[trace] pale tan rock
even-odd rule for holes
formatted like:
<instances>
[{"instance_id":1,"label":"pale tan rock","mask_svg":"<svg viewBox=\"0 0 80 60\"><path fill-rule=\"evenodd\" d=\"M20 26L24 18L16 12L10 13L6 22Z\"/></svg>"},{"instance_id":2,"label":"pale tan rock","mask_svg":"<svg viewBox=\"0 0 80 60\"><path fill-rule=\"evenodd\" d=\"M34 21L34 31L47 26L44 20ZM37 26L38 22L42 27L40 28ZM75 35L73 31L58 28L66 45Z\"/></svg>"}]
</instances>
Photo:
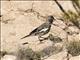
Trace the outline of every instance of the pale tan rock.
<instances>
[{"instance_id":1,"label":"pale tan rock","mask_svg":"<svg viewBox=\"0 0 80 60\"><path fill-rule=\"evenodd\" d=\"M70 32L68 33L73 35L74 34L78 34L80 31L76 26L69 26L66 31L66 32Z\"/></svg>"},{"instance_id":2,"label":"pale tan rock","mask_svg":"<svg viewBox=\"0 0 80 60\"><path fill-rule=\"evenodd\" d=\"M0 59L2 60L17 60L17 57L13 55L5 55L5 56Z\"/></svg>"},{"instance_id":3,"label":"pale tan rock","mask_svg":"<svg viewBox=\"0 0 80 60\"><path fill-rule=\"evenodd\" d=\"M57 26L52 26L51 30L50 34L51 33L55 36L57 36L64 40L66 40L67 36L67 33L61 28Z\"/></svg>"},{"instance_id":4,"label":"pale tan rock","mask_svg":"<svg viewBox=\"0 0 80 60\"><path fill-rule=\"evenodd\" d=\"M57 20L52 23L56 25L56 26L62 28L60 29L65 29L67 26L63 21L56 19Z\"/></svg>"},{"instance_id":5,"label":"pale tan rock","mask_svg":"<svg viewBox=\"0 0 80 60\"><path fill-rule=\"evenodd\" d=\"M68 35L68 41L80 41L80 34L76 34L78 35L75 34L73 35Z\"/></svg>"},{"instance_id":6,"label":"pale tan rock","mask_svg":"<svg viewBox=\"0 0 80 60\"><path fill-rule=\"evenodd\" d=\"M44 60L62 60L66 59L67 52L63 52L65 51L61 52L57 54L51 56Z\"/></svg>"},{"instance_id":7,"label":"pale tan rock","mask_svg":"<svg viewBox=\"0 0 80 60\"><path fill-rule=\"evenodd\" d=\"M80 60L80 56L74 56L76 57L71 57L70 60Z\"/></svg>"}]
</instances>

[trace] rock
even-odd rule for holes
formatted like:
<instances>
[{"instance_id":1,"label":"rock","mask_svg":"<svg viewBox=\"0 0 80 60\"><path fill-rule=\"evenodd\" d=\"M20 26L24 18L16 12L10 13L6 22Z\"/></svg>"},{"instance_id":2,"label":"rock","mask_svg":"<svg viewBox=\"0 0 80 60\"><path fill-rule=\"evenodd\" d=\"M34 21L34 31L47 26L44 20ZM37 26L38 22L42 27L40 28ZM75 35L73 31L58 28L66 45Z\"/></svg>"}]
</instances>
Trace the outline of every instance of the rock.
<instances>
[{"instance_id":1,"label":"rock","mask_svg":"<svg viewBox=\"0 0 80 60\"><path fill-rule=\"evenodd\" d=\"M44 60L65 60L67 55L67 52L63 51L59 53L51 56Z\"/></svg>"},{"instance_id":2,"label":"rock","mask_svg":"<svg viewBox=\"0 0 80 60\"><path fill-rule=\"evenodd\" d=\"M63 29L65 29L67 26L63 21L59 20L56 20L52 23Z\"/></svg>"},{"instance_id":3,"label":"rock","mask_svg":"<svg viewBox=\"0 0 80 60\"><path fill-rule=\"evenodd\" d=\"M55 44L51 46L49 46L45 48L41 51L38 53L41 53L41 56L44 58L49 56L54 55L62 51L63 49L62 45L60 44Z\"/></svg>"},{"instance_id":4,"label":"rock","mask_svg":"<svg viewBox=\"0 0 80 60\"><path fill-rule=\"evenodd\" d=\"M80 17L78 20L79 27L80 29Z\"/></svg>"},{"instance_id":5,"label":"rock","mask_svg":"<svg viewBox=\"0 0 80 60\"><path fill-rule=\"evenodd\" d=\"M69 35L68 36L68 41L75 41L73 40L77 41L80 41L80 32L79 34Z\"/></svg>"},{"instance_id":6,"label":"rock","mask_svg":"<svg viewBox=\"0 0 80 60\"><path fill-rule=\"evenodd\" d=\"M4 56L4 55L8 53L5 51L0 51L0 58Z\"/></svg>"},{"instance_id":7,"label":"rock","mask_svg":"<svg viewBox=\"0 0 80 60\"><path fill-rule=\"evenodd\" d=\"M18 57L17 60L39 60L40 59L40 55L32 50L33 49L28 48L26 49L22 48L24 49L20 48L18 52L17 57Z\"/></svg>"},{"instance_id":8,"label":"rock","mask_svg":"<svg viewBox=\"0 0 80 60\"><path fill-rule=\"evenodd\" d=\"M0 59L2 60L17 60L17 57L13 55L5 55L5 56Z\"/></svg>"},{"instance_id":9,"label":"rock","mask_svg":"<svg viewBox=\"0 0 80 60\"><path fill-rule=\"evenodd\" d=\"M48 37L50 40L51 41L55 43L62 42L62 39L60 37L54 36L51 34L50 33Z\"/></svg>"},{"instance_id":10,"label":"rock","mask_svg":"<svg viewBox=\"0 0 80 60\"><path fill-rule=\"evenodd\" d=\"M63 41L66 40L67 34L63 29L57 26L52 26L51 31L50 33L54 36L56 36L60 37Z\"/></svg>"},{"instance_id":11,"label":"rock","mask_svg":"<svg viewBox=\"0 0 80 60\"><path fill-rule=\"evenodd\" d=\"M74 34L78 34L80 31L76 26L69 26L65 31L69 34L71 35Z\"/></svg>"},{"instance_id":12,"label":"rock","mask_svg":"<svg viewBox=\"0 0 80 60\"><path fill-rule=\"evenodd\" d=\"M40 51L48 47L53 45L53 43L51 41L47 40L43 41L42 43L38 42L37 44L35 43L30 44L29 47L32 48L33 51Z\"/></svg>"},{"instance_id":13,"label":"rock","mask_svg":"<svg viewBox=\"0 0 80 60\"><path fill-rule=\"evenodd\" d=\"M70 60L80 60L80 54L79 56L71 57Z\"/></svg>"}]
</instances>

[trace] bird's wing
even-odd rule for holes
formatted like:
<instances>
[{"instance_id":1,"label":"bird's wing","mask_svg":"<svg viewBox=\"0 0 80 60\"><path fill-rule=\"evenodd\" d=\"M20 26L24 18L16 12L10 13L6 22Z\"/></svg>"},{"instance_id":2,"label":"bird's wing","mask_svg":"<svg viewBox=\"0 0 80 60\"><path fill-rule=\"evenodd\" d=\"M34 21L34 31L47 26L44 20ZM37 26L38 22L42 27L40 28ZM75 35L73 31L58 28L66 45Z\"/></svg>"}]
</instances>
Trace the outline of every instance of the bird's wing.
<instances>
[{"instance_id":1,"label":"bird's wing","mask_svg":"<svg viewBox=\"0 0 80 60\"><path fill-rule=\"evenodd\" d=\"M37 35L38 34L46 31L49 30L49 26L51 26L45 23L43 23L43 24L36 28L31 32L30 33L29 35Z\"/></svg>"},{"instance_id":2,"label":"bird's wing","mask_svg":"<svg viewBox=\"0 0 80 60\"><path fill-rule=\"evenodd\" d=\"M50 28L45 28L41 30L38 32L43 32L48 30Z\"/></svg>"},{"instance_id":3,"label":"bird's wing","mask_svg":"<svg viewBox=\"0 0 80 60\"><path fill-rule=\"evenodd\" d=\"M32 32L31 31L29 35L31 35L36 32L38 28L35 28Z\"/></svg>"},{"instance_id":4,"label":"bird's wing","mask_svg":"<svg viewBox=\"0 0 80 60\"><path fill-rule=\"evenodd\" d=\"M46 23L42 24L42 25L38 27L38 31L44 31L48 29L49 28L49 24Z\"/></svg>"},{"instance_id":5,"label":"bird's wing","mask_svg":"<svg viewBox=\"0 0 80 60\"><path fill-rule=\"evenodd\" d=\"M45 23L43 23L43 24L36 28L31 32L30 33L29 35L31 35L35 33L38 34L36 33L40 33L38 32L45 28L44 24L45 26Z\"/></svg>"},{"instance_id":6,"label":"bird's wing","mask_svg":"<svg viewBox=\"0 0 80 60\"><path fill-rule=\"evenodd\" d=\"M34 34L37 30L37 28L35 29L31 32L30 33L30 34L23 37L20 39L23 39L30 36L30 35Z\"/></svg>"}]
</instances>

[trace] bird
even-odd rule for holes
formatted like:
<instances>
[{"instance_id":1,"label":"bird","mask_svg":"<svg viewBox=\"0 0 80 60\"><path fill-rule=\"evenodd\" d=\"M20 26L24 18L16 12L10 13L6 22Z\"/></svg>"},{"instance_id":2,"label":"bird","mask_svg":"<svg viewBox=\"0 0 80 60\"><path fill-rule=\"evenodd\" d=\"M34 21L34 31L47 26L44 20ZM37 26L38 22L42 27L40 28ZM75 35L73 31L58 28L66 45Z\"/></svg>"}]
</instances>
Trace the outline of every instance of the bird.
<instances>
[{"instance_id":1,"label":"bird","mask_svg":"<svg viewBox=\"0 0 80 60\"><path fill-rule=\"evenodd\" d=\"M38 36L38 38L41 42L41 40L40 38L44 38L42 36L46 34L50 31L51 27L51 25L54 23L52 22L56 19L51 15L47 17L46 22L45 22L38 27L33 30L27 35L21 38L22 39L23 39L30 36Z\"/></svg>"}]
</instances>

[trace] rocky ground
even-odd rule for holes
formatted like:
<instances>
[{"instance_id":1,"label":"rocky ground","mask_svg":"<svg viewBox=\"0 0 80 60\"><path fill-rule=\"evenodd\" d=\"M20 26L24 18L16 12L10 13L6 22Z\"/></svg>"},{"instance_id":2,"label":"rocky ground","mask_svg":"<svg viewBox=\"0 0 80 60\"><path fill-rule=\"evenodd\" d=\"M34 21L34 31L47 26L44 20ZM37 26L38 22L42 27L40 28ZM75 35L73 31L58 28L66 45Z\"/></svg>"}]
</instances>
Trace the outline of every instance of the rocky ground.
<instances>
[{"instance_id":1,"label":"rocky ground","mask_svg":"<svg viewBox=\"0 0 80 60\"><path fill-rule=\"evenodd\" d=\"M60 20L62 12L54 1L1 1L1 15L0 19L1 17L0 23L1 21L1 51L5 51L6 52L1 52L1 60L32 60L29 58L34 58L33 60L62 60L80 60L80 54L79 52L76 56L71 55L73 54L68 53L68 49L65 47L69 45L69 42L74 41L80 41L80 29L74 25L70 26L66 25L66 23L64 21ZM34 36L23 39L19 39L26 35L34 29L46 21L46 17L50 15L53 15L54 16L56 20L53 23L57 25L55 26L56 25L52 25L50 32L46 35L43 37L50 36L48 35L52 34L51 39L50 38L43 41L44 42L40 44L40 43L37 36ZM59 2L66 11L70 10L76 13L76 12L72 4L71 5L71 1L59 1ZM40 58L38 57L36 57L40 59L36 59L35 56L38 56L34 53L37 52L38 52L40 56ZM27 42L30 44L23 45L23 43L24 43ZM27 48L28 49L30 48L29 52L26 52ZM78 51L80 52L80 43L79 45L79 49ZM29 55L31 57L25 57ZM75 50L74 48L73 51Z\"/></svg>"}]
</instances>

